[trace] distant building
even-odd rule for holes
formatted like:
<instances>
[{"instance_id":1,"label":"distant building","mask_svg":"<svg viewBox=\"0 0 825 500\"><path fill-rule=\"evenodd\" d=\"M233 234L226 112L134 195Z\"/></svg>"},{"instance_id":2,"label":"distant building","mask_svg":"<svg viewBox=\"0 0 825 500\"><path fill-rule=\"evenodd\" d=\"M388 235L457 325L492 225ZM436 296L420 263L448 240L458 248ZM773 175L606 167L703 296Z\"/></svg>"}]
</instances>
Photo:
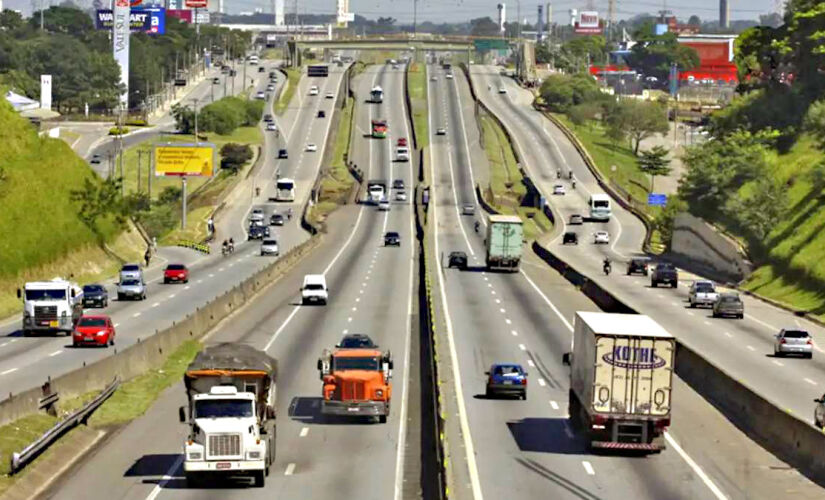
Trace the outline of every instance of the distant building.
<instances>
[{"instance_id":1,"label":"distant building","mask_svg":"<svg viewBox=\"0 0 825 500\"><path fill-rule=\"evenodd\" d=\"M689 70L681 71L678 78L682 81L696 81L711 80L715 82L723 82L729 84L736 84L738 80L737 68L734 59L734 46L737 35L692 35L690 36L679 36L677 40L681 44L695 49L699 55L700 63L699 67Z\"/></svg>"}]
</instances>

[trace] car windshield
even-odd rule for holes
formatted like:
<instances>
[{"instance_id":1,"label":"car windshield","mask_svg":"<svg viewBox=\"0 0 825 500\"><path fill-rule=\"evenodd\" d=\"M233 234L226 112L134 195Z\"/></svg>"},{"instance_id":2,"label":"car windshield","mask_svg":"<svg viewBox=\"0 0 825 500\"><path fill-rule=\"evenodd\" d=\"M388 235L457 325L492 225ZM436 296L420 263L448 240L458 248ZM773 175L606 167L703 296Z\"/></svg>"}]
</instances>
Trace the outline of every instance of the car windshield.
<instances>
[{"instance_id":1,"label":"car windshield","mask_svg":"<svg viewBox=\"0 0 825 500\"><path fill-rule=\"evenodd\" d=\"M263 243L263 245L277 245L277 241L275 240L264 240Z\"/></svg>"},{"instance_id":2,"label":"car windshield","mask_svg":"<svg viewBox=\"0 0 825 500\"><path fill-rule=\"evenodd\" d=\"M807 331L795 330L786 330L784 333L784 337L789 338L805 338L809 337L809 335Z\"/></svg>"},{"instance_id":3,"label":"car windshield","mask_svg":"<svg viewBox=\"0 0 825 500\"><path fill-rule=\"evenodd\" d=\"M399 234L396 232L388 232L386 235L386 237L399 237Z\"/></svg>"},{"instance_id":4,"label":"car windshield","mask_svg":"<svg viewBox=\"0 0 825 500\"><path fill-rule=\"evenodd\" d=\"M248 400L220 399L218 400L203 400L195 402L195 418L216 418L233 417L237 418L250 417L254 415L252 402Z\"/></svg>"},{"instance_id":5,"label":"car windshield","mask_svg":"<svg viewBox=\"0 0 825 500\"><path fill-rule=\"evenodd\" d=\"M81 318L77 326L88 327L106 327L106 320L102 318Z\"/></svg>"},{"instance_id":6,"label":"car windshield","mask_svg":"<svg viewBox=\"0 0 825 500\"><path fill-rule=\"evenodd\" d=\"M167 266L168 271L169 270L184 270L185 268L185 266L181 264L171 264Z\"/></svg>"},{"instance_id":7,"label":"car windshield","mask_svg":"<svg viewBox=\"0 0 825 500\"><path fill-rule=\"evenodd\" d=\"M135 279L128 279L130 280L125 280L121 282L122 287L123 286L138 286L140 285L140 281Z\"/></svg>"},{"instance_id":8,"label":"car windshield","mask_svg":"<svg viewBox=\"0 0 825 500\"><path fill-rule=\"evenodd\" d=\"M338 371L343 370L361 370L378 371L380 368L380 358L375 356L369 357L342 357L333 357L333 368Z\"/></svg>"},{"instance_id":9,"label":"car windshield","mask_svg":"<svg viewBox=\"0 0 825 500\"><path fill-rule=\"evenodd\" d=\"M340 344L340 347L345 348L372 348L376 346L373 343L370 338L364 337L351 337L347 338L344 338Z\"/></svg>"},{"instance_id":10,"label":"car windshield","mask_svg":"<svg viewBox=\"0 0 825 500\"><path fill-rule=\"evenodd\" d=\"M101 292L105 289L100 285L88 285L83 287L84 294L85 293L96 293Z\"/></svg>"},{"instance_id":11,"label":"car windshield","mask_svg":"<svg viewBox=\"0 0 825 500\"><path fill-rule=\"evenodd\" d=\"M315 283L310 283L312 284L307 284L304 288L307 290L324 290L324 289L323 285Z\"/></svg>"},{"instance_id":12,"label":"car windshield","mask_svg":"<svg viewBox=\"0 0 825 500\"><path fill-rule=\"evenodd\" d=\"M138 271L140 270L139 266L137 265L124 265L121 270L121 272Z\"/></svg>"},{"instance_id":13,"label":"car windshield","mask_svg":"<svg viewBox=\"0 0 825 500\"><path fill-rule=\"evenodd\" d=\"M516 366L498 366L494 369L494 373L497 375L509 376L520 375L521 371L520 367Z\"/></svg>"},{"instance_id":14,"label":"car windshield","mask_svg":"<svg viewBox=\"0 0 825 500\"><path fill-rule=\"evenodd\" d=\"M695 288L696 292L701 293L710 293L714 292L714 286L710 283L696 283Z\"/></svg>"},{"instance_id":15,"label":"car windshield","mask_svg":"<svg viewBox=\"0 0 825 500\"><path fill-rule=\"evenodd\" d=\"M66 296L66 291L63 289L52 289L48 290L26 290L26 300L31 301L65 300Z\"/></svg>"},{"instance_id":16,"label":"car windshield","mask_svg":"<svg viewBox=\"0 0 825 500\"><path fill-rule=\"evenodd\" d=\"M595 200L592 205L596 208L608 208L610 203L606 200Z\"/></svg>"},{"instance_id":17,"label":"car windshield","mask_svg":"<svg viewBox=\"0 0 825 500\"><path fill-rule=\"evenodd\" d=\"M733 297L727 296L729 297L724 297L720 300L723 302L726 303L734 304L740 302L740 301L738 297Z\"/></svg>"}]
</instances>

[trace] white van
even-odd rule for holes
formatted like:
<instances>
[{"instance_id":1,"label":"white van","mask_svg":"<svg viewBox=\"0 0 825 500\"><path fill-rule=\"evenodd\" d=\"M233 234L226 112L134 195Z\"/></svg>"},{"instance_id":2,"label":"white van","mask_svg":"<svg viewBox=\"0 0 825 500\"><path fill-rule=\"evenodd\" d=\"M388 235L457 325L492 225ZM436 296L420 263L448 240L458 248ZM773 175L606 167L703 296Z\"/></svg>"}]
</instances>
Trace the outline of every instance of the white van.
<instances>
[{"instance_id":1,"label":"white van","mask_svg":"<svg viewBox=\"0 0 825 500\"><path fill-rule=\"evenodd\" d=\"M317 96L319 93L319 91L318 87L313 85L313 86L310 87L309 94L311 96Z\"/></svg>"},{"instance_id":2,"label":"white van","mask_svg":"<svg viewBox=\"0 0 825 500\"><path fill-rule=\"evenodd\" d=\"M259 63L259 57L256 55L250 55L248 58L248 62L252 65L258 65Z\"/></svg>"},{"instance_id":3,"label":"white van","mask_svg":"<svg viewBox=\"0 0 825 500\"><path fill-rule=\"evenodd\" d=\"M609 196L603 193L596 193L591 195L588 201L591 219L599 221L608 221L611 216L611 201Z\"/></svg>"},{"instance_id":4,"label":"white van","mask_svg":"<svg viewBox=\"0 0 825 500\"><path fill-rule=\"evenodd\" d=\"M373 203L377 203L386 198L385 194L385 190L383 186L379 185L371 185L368 190L368 197L369 201Z\"/></svg>"},{"instance_id":5,"label":"white van","mask_svg":"<svg viewBox=\"0 0 825 500\"><path fill-rule=\"evenodd\" d=\"M405 162L409 161L409 148L405 146L400 146L396 148L396 161L401 162Z\"/></svg>"},{"instance_id":6,"label":"white van","mask_svg":"<svg viewBox=\"0 0 825 500\"><path fill-rule=\"evenodd\" d=\"M302 288L301 287L302 304L317 303L324 305L326 305L328 301L328 289L324 275L316 274L305 275Z\"/></svg>"}]
</instances>

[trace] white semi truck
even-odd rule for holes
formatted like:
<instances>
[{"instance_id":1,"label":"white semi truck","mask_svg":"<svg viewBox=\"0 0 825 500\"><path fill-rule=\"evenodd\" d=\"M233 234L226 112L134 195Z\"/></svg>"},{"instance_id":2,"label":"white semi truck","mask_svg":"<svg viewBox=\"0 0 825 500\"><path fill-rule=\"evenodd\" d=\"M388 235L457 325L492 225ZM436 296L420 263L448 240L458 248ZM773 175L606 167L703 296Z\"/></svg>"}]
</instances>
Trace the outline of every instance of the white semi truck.
<instances>
[{"instance_id":1,"label":"white semi truck","mask_svg":"<svg viewBox=\"0 0 825 500\"><path fill-rule=\"evenodd\" d=\"M17 289L17 296L23 300L23 309L22 332L25 337L35 332L66 332L70 335L83 312L83 291L77 284L60 278L55 278L51 281L26 283L23 289Z\"/></svg>"},{"instance_id":2,"label":"white semi truck","mask_svg":"<svg viewBox=\"0 0 825 500\"><path fill-rule=\"evenodd\" d=\"M185 407L179 408L179 419L191 428L183 447L184 457L183 467L188 484L195 486L203 479L214 477L251 476L256 487L263 487L275 458L275 416L277 361L265 353L245 344L225 343L203 349L187 368L184 378L189 403L188 415Z\"/></svg>"},{"instance_id":3,"label":"white semi truck","mask_svg":"<svg viewBox=\"0 0 825 500\"><path fill-rule=\"evenodd\" d=\"M592 312L576 312L573 339L573 351L564 355L563 362L571 367L569 402L569 415L574 428L582 431L587 436L590 447L595 448L657 452L665 448L664 433L671 422L671 394L676 344L674 338L649 316Z\"/></svg>"}]
</instances>

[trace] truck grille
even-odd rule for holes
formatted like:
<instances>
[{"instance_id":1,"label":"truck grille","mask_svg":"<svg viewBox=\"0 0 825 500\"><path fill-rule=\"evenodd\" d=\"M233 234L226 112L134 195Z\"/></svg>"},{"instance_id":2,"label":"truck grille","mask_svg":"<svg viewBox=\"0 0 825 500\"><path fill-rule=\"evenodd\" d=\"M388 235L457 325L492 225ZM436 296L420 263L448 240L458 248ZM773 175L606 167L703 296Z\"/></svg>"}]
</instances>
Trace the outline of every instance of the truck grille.
<instances>
[{"instance_id":1,"label":"truck grille","mask_svg":"<svg viewBox=\"0 0 825 500\"><path fill-rule=\"evenodd\" d=\"M366 400L365 392L365 386L363 382L357 381L344 381L342 387L342 400Z\"/></svg>"},{"instance_id":2,"label":"truck grille","mask_svg":"<svg viewBox=\"0 0 825 500\"><path fill-rule=\"evenodd\" d=\"M36 320L56 320L58 316L57 313L57 306L34 306L34 315Z\"/></svg>"},{"instance_id":3,"label":"truck grille","mask_svg":"<svg viewBox=\"0 0 825 500\"><path fill-rule=\"evenodd\" d=\"M236 434L214 434L209 435L208 442L207 454L209 458L220 457L228 457L239 456L241 455L240 444L240 435Z\"/></svg>"}]
</instances>

